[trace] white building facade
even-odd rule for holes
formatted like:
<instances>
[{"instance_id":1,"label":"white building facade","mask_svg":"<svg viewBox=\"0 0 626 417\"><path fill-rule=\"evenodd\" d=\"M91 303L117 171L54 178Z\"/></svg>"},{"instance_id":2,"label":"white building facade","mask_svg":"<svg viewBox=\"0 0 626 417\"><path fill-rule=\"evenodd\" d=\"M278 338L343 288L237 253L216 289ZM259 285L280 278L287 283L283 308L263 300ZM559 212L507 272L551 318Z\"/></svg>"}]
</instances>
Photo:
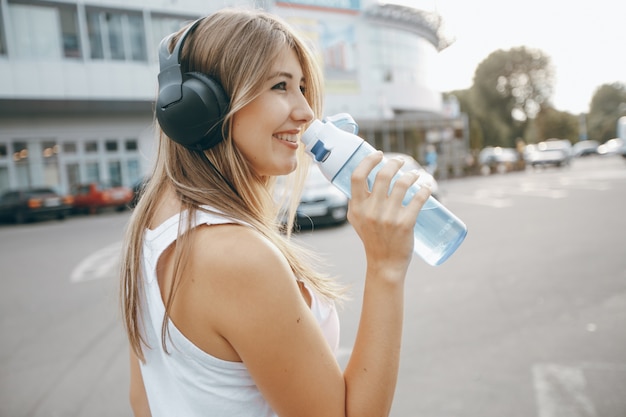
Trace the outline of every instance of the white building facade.
<instances>
[{"instance_id":1,"label":"white building facade","mask_svg":"<svg viewBox=\"0 0 626 417\"><path fill-rule=\"evenodd\" d=\"M68 193L73 184L95 181L131 185L142 178L149 169L155 148L153 105L157 90L157 46L162 38L187 22L226 6L250 6L265 9L284 18L309 40L324 70L326 95L325 114L351 113L361 127L361 134L380 149L407 152L420 159L426 142L440 146L441 157L451 156L453 171L457 158L467 146L467 128L463 117L442 102L440 93L433 90L431 78L438 52L447 46L439 32L439 15L406 7L379 4L373 0L259 0L255 1L167 0L0 0L0 191L44 184Z\"/></svg>"}]
</instances>

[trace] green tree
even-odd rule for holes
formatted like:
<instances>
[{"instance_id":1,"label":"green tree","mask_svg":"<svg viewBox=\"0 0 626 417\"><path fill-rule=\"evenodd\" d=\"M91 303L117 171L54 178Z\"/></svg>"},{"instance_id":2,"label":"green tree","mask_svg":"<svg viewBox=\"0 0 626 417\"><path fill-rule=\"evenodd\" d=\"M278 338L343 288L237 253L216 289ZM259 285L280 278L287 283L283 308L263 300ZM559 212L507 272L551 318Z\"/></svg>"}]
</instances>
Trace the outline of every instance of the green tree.
<instances>
[{"instance_id":1,"label":"green tree","mask_svg":"<svg viewBox=\"0 0 626 417\"><path fill-rule=\"evenodd\" d=\"M548 105L553 90L554 76L550 58L541 51L524 47L519 47L508 50L498 50L492 53L478 65L474 77L474 82L470 90L472 108L471 112L481 125L485 145L514 147L516 139L523 136L530 120L534 118L544 106Z\"/></svg>"},{"instance_id":2,"label":"green tree","mask_svg":"<svg viewBox=\"0 0 626 417\"><path fill-rule=\"evenodd\" d=\"M534 120L534 133L535 137L531 138L527 128L527 133L526 138L528 143L534 143L551 138L568 139L573 143L577 142L579 135L579 117L570 113L557 110L550 106L544 106L537 115Z\"/></svg>"},{"instance_id":3,"label":"green tree","mask_svg":"<svg viewBox=\"0 0 626 417\"><path fill-rule=\"evenodd\" d=\"M616 129L617 121L620 117L626 115L626 86L622 83L614 83L612 84L604 84L597 88L592 98L589 112L587 119L588 134L589 138L604 142L617 136Z\"/></svg>"}]
</instances>

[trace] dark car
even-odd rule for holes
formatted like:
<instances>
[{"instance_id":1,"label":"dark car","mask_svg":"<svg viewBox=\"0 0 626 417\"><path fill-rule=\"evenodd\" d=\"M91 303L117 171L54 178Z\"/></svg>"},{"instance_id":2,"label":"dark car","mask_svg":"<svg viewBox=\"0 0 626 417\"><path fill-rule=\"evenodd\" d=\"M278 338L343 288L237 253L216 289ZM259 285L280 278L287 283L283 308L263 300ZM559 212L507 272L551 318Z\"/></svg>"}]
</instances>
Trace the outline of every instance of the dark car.
<instances>
[{"instance_id":1,"label":"dark car","mask_svg":"<svg viewBox=\"0 0 626 417\"><path fill-rule=\"evenodd\" d=\"M309 171L297 211L296 224L303 228L307 228L319 225L338 225L347 221L348 198L329 181L322 173L316 165L312 165Z\"/></svg>"},{"instance_id":2,"label":"dark car","mask_svg":"<svg viewBox=\"0 0 626 417\"><path fill-rule=\"evenodd\" d=\"M322 173L316 165L311 165L303 190L297 210L295 223L296 229L310 229L314 227L321 226L339 225L347 221L348 198L329 181ZM278 177L276 198L278 198L283 195L285 186L284 177ZM282 223L286 223L285 218Z\"/></svg>"},{"instance_id":3,"label":"dark car","mask_svg":"<svg viewBox=\"0 0 626 417\"><path fill-rule=\"evenodd\" d=\"M62 196L52 189L45 187L38 188L32 188L8 191L0 196L0 218L11 220L18 224L37 219L46 218L56 218L61 220L65 219L72 209L72 196Z\"/></svg>"},{"instance_id":4,"label":"dark car","mask_svg":"<svg viewBox=\"0 0 626 417\"><path fill-rule=\"evenodd\" d=\"M133 192L130 187L122 186L114 186L94 182L90 183L77 185L72 188L72 193L74 201L73 204L74 212L94 214L99 212L104 209L113 209L119 211L127 209L133 198Z\"/></svg>"}]
</instances>

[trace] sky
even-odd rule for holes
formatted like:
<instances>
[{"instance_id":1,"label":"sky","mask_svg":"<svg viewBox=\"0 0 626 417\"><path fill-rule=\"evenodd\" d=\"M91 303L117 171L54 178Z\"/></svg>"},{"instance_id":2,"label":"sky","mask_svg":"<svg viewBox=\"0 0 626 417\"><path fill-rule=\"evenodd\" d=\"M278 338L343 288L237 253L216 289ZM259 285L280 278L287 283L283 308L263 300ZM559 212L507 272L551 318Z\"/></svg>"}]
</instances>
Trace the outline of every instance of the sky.
<instances>
[{"instance_id":1,"label":"sky","mask_svg":"<svg viewBox=\"0 0 626 417\"><path fill-rule=\"evenodd\" d=\"M571 1L549 0L386 0L385 2L411 6L419 9L438 12L443 17L445 33L456 39L453 44L439 53L436 87L441 91L470 88L476 68L490 53L499 49L508 50L514 47L524 46L541 50L551 59L555 74L555 82L552 103L557 110L566 111L576 114L588 112L590 102L596 89L602 85L617 82L626 83L626 3L619 0L575 0Z\"/></svg>"}]
</instances>

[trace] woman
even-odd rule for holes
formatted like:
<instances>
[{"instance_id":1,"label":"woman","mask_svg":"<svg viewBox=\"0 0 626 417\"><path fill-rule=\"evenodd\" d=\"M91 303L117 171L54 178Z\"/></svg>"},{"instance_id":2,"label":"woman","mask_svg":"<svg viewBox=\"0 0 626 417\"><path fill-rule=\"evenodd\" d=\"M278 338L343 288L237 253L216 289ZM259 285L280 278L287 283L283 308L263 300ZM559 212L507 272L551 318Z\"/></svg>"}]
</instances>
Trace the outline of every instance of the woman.
<instances>
[{"instance_id":1,"label":"woman","mask_svg":"<svg viewBox=\"0 0 626 417\"><path fill-rule=\"evenodd\" d=\"M363 242L367 260L363 306L357 339L344 372L335 359L339 333L335 304L342 290L330 279L312 269L312 257L281 232L279 209L272 192L275 176L290 174L295 180L287 198L292 199L289 219L294 217L307 160L299 143L300 135L312 120L321 116L321 85L319 72L308 49L291 29L275 17L258 11L222 10L177 33L165 46L187 79L208 77L220 83L229 105L211 138L187 141L187 124L180 126L161 113L180 102L177 87L171 100L165 86L171 81L169 57L162 60L157 115L161 126L159 149L152 176L131 218L126 237L121 290L124 319L131 347L131 405L136 416L377 416L389 414L398 371L403 311L403 284L414 246L412 230L418 213L430 192L424 187L406 208L400 203L408 187L418 179L415 173L404 174L388 194L390 179L399 169L402 161L392 160L380 170L373 190L368 190L366 176L382 159L382 152L369 157L354 172L348 218Z\"/></svg>"}]
</instances>

